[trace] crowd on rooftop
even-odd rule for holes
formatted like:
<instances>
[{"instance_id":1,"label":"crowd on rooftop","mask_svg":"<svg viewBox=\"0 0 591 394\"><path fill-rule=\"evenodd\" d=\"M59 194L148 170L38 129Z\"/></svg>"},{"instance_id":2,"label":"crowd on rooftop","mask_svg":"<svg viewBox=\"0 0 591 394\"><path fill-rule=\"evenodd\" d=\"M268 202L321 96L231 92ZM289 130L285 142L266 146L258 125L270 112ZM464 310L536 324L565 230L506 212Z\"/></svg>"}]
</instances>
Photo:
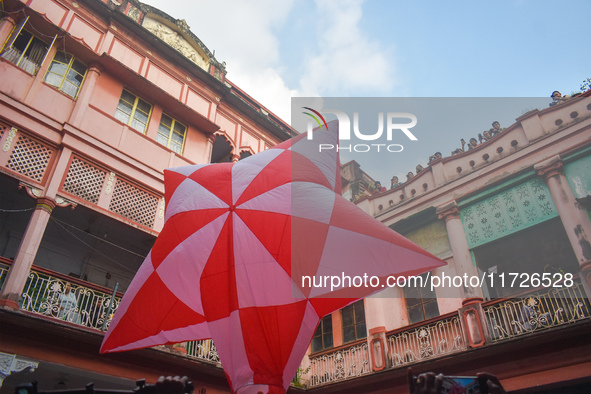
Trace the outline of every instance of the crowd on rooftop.
<instances>
[{"instance_id":1,"label":"crowd on rooftop","mask_svg":"<svg viewBox=\"0 0 591 394\"><path fill-rule=\"evenodd\" d=\"M481 145L487 143L505 131L507 129L502 127L498 121L493 121L491 128L480 133L475 137L470 138L467 144L463 137L460 141L462 145L451 152L451 156L457 155L476 148ZM552 102L548 105L551 107L561 104L580 93L575 94L571 96L567 95L562 95L560 91L555 91L551 93ZM378 194L387 191L387 188L381 185L381 182L377 181L373 185L369 185L368 192L372 195ZM407 182L424 170L423 166L419 164L415 167L416 174L410 171L406 174ZM428 157L428 162L429 165L443 158L441 152L436 152L432 155ZM405 183L401 182L397 176L393 176L391 179L390 189L394 189ZM357 196L357 198L362 197L365 193L361 195Z\"/></svg>"}]
</instances>

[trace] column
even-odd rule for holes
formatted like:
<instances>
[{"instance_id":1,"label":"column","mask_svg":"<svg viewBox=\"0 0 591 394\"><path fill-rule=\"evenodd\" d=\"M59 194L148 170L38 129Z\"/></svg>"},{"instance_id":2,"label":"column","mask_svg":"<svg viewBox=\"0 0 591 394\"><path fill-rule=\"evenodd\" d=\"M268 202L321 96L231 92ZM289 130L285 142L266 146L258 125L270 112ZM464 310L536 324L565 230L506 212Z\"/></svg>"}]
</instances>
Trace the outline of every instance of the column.
<instances>
[{"instance_id":1,"label":"column","mask_svg":"<svg viewBox=\"0 0 591 394\"><path fill-rule=\"evenodd\" d=\"M455 201L453 201L445 205L438 207L436 211L439 218L445 220L446 227L456 269L457 275L463 276L467 273L467 277L478 276L478 272L473 263L462 223L459 210ZM463 296L462 307L458 310L458 314L464 335L469 346L473 348L484 345L487 337L484 314L482 308L482 303L484 299L481 287L471 287L468 285L459 290Z\"/></svg>"},{"instance_id":2,"label":"column","mask_svg":"<svg viewBox=\"0 0 591 394\"><path fill-rule=\"evenodd\" d=\"M560 218L576 257L581 268L580 277L588 294L591 298L591 222L587 213L586 209L577 202L564 174L563 162L559 155L557 155L535 165L534 169L545 181L551 194Z\"/></svg>"},{"instance_id":3,"label":"column","mask_svg":"<svg viewBox=\"0 0 591 394\"><path fill-rule=\"evenodd\" d=\"M0 21L0 42L5 43L13 29L16 25L17 21L12 15L8 15L1 20Z\"/></svg>"},{"instance_id":4,"label":"column","mask_svg":"<svg viewBox=\"0 0 591 394\"><path fill-rule=\"evenodd\" d=\"M553 199L558 213L578 261L581 266L591 260L591 222L585 208L581 206L576 200L564 174L563 162L559 155L556 156L534 165L534 171L545 180Z\"/></svg>"},{"instance_id":5,"label":"column","mask_svg":"<svg viewBox=\"0 0 591 394\"><path fill-rule=\"evenodd\" d=\"M436 212L439 219L444 219L456 269L457 275L463 276L467 274L468 278L472 276L478 276L477 270L473 263L462 223L460 217L460 213L455 201L453 201L437 208ZM477 298L483 300L482 288L478 287L463 286L460 290L465 302L471 299Z\"/></svg>"},{"instance_id":6,"label":"column","mask_svg":"<svg viewBox=\"0 0 591 394\"><path fill-rule=\"evenodd\" d=\"M98 79L102 71L99 65L93 64L88 68L86 77L76 100L76 103L69 119L69 123L77 127L80 127L86 111L90 102L90 99L92 95Z\"/></svg>"},{"instance_id":7,"label":"column","mask_svg":"<svg viewBox=\"0 0 591 394\"><path fill-rule=\"evenodd\" d=\"M5 307L17 309L19 300L43 236L52 211L56 205L55 200L45 197L38 198L36 207L30 219L13 264L8 274L0 295L0 307Z\"/></svg>"},{"instance_id":8,"label":"column","mask_svg":"<svg viewBox=\"0 0 591 394\"><path fill-rule=\"evenodd\" d=\"M15 309L19 308L18 303L45 231L52 211L57 204L55 200L58 187L66 172L73 152L67 148L63 148L59 154L59 158L50 178L47 185L44 196L38 197L36 207L28 223L13 263L0 293L0 307L5 307Z\"/></svg>"}]
</instances>

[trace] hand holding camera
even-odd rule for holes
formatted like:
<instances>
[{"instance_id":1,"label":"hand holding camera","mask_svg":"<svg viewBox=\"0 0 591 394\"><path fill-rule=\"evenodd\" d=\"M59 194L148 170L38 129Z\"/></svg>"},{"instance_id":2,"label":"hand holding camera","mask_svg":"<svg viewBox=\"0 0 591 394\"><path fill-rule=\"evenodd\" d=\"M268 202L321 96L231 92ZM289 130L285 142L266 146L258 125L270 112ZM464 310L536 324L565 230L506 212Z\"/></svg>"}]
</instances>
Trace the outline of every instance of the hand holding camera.
<instances>
[{"instance_id":1,"label":"hand holding camera","mask_svg":"<svg viewBox=\"0 0 591 394\"><path fill-rule=\"evenodd\" d=\"M408 372L409 390L410 394L463 394L467 393L476 394L507 394L497 377L492 374L484 372L478 373L477 376L446 376L442 374L437 375L432 372L423 373L416 376L412 374L412 368L408 368Z\"/></svg>"}]
</instances>

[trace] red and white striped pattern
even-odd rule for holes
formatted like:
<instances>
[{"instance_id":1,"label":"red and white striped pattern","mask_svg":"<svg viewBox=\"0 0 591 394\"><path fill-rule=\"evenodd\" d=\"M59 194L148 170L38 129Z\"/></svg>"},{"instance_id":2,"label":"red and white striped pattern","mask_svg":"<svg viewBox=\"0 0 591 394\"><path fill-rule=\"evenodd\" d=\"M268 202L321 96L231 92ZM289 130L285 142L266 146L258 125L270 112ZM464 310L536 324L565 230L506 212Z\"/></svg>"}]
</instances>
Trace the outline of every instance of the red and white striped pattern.
<instances>
[{"instance_id":1,"label":"red and white striped pattern","mask_svg":"<svg viewBox=\"0 0 591 394\"><path fill-rule=\"evenodd\" d=\"M319 152L318 143L337 145L336 122L329 124L329 132L315 132L312 141L301 135L270 149L235 163L199 165L171 169L165 172L166 203L166 221L163 229L124 297L104 339L101 352L112 352L199 339L212 338L233 391L237 393L284 393L298 368L320 319L325 315L378 290L370 288L340 289L302 287L301 275L373 275L378 276L418 274L445 264L363 212L340 195L340 164L335 150Z\"/></svg>"}]
</instances>

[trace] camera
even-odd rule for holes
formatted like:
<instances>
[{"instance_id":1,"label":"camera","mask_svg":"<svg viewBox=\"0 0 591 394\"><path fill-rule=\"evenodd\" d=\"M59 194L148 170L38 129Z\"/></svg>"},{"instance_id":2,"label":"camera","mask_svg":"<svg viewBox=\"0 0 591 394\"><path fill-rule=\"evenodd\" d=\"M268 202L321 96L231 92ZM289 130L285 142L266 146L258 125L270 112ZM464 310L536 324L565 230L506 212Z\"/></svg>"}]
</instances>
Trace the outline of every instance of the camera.
<instances>
[{"instance_id":1,"label":"camera","mask_svg":"<svg viewBox=\"0 0 591 394\"><path fill-rule=\"evenodd\" d=\"M440 392L443 394L489 394L486 381L479 380L476 376L444 376ZM415 386L417 383L417 377L414 376Z\"/></svg>"}]
</instances>

